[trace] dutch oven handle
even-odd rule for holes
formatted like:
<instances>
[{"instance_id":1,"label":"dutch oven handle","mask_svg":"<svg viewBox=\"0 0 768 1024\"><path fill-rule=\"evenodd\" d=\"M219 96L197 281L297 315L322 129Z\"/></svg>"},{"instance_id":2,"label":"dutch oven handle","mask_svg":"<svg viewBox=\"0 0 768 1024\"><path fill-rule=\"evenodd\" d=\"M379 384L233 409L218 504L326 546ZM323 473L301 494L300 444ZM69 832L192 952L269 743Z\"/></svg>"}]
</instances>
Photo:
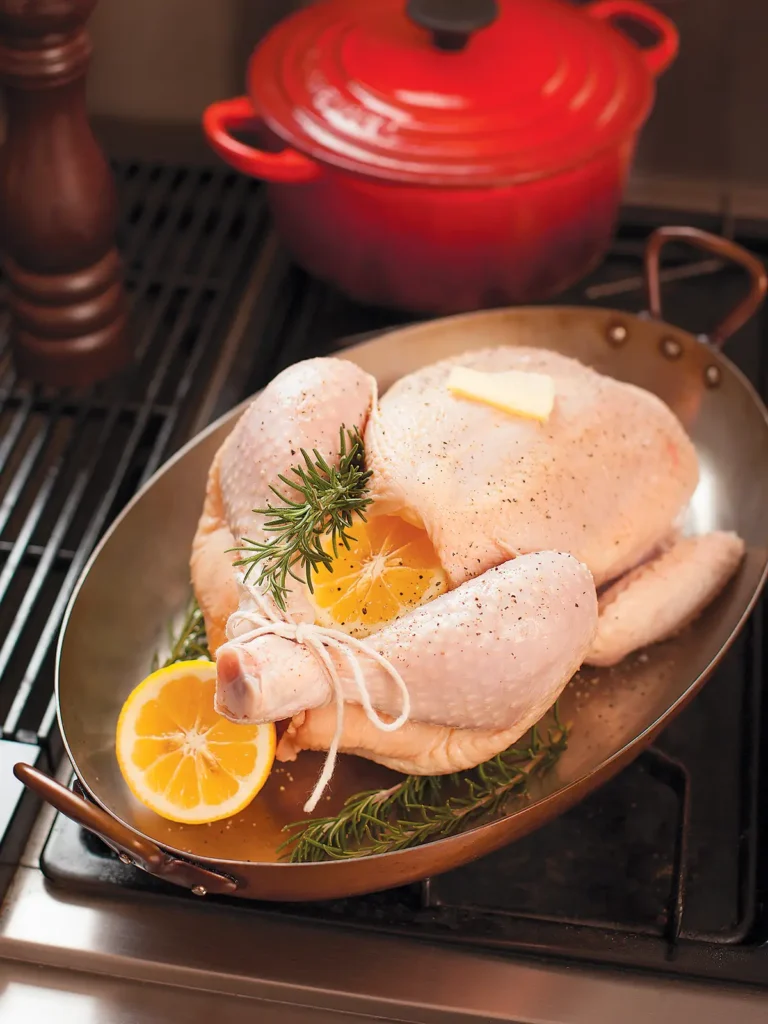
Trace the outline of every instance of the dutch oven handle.
<instances>
[{"instance_id":1,"label":"dutch oven handle","mask_svg":"<svg viewBox=\"0 0 768 1024\"><path fill-rule=\"evenodd\" d=\"M619 19L634 21L651 30L659 37L650 47L639 47L640 52L650 72L655 76L661 75L675 59L679 48L679 35L674 23L652 7L637 0L597 0L583 8L593 18L610 22Z\"/></svg>"},{"instance_id":2,"label":"dutch oven handle","mask_svg":"<svg viewBox=\"0 0 768 1024\"><path fill-rule=\"evenodd\" d=\"M231 877L211 871L188 861L171 856L151 841L137 834L99 807L63 786L46 774L26 763L21 762L14 765L14 774L24 785L60 812L101 839L117 854L123 863L131 864L162 880L190 889L196 895L216 894L230 895L238 891L238 883Z\"/></svg>"},{"instance_id":3,"label":"dutch oven handle","mask_svg":"<svg viewBox=\"0 0 768 1024\"><path fill-rule=\"evenodd\" d=\"M231 131L255 129L263 122L249 97L242 96L215 103L206 108L203 117L203 130L211 146L226 162L239 171L257 178L276 183L297 184L311 181L320 174L320 166L313 160L296 150L289 148L273 153L253 147L239 141L232 136Z\"/></svg>"},{"instance_id":4,"label":"dutch oven handle","mask_svg":"<svg viewBox=\"0 0 768 1024\"><path fill-rule=\"evenodd\" d=\"M714 348L721 348L725 341L750 319L764 300L768 286L768 276L764 265L758 258L736 243L727 239L692 227L671 226L659 228L650 235L645 252L645 273L649 312L655 319L663 319L661 299L660 254L663 247L670 242L684 243L713 254L724 260L741 266L749 275L751 285L746 295L706 337Z\"/></svg>"}]
</instances>

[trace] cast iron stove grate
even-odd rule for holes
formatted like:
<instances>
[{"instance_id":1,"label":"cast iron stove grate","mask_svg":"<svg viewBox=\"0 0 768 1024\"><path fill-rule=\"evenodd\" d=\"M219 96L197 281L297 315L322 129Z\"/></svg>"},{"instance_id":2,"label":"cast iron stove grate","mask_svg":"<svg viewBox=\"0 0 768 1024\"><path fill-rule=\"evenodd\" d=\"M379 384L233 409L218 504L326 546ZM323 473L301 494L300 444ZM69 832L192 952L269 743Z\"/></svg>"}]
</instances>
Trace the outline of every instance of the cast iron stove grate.
<instances>
[{"instance_id":1,"label":"cast iron stove grate","mask_svg":"<svg viewBox=\"0 0 768 1024\"><path fill-rule=\"evenodd\" d=\"M217 386L232 358L230 335L234 310L246 285L267 291L270 274L253 277L260 260L273 263L262 193L255 184L230 172L134 164L116 166L122 213L120 243L132 306L132 338L136 355L133 367L117 379L83 393L61 392L18 381L12 366L5 324L0 335L0 767L0 864L15 861L25 830L9 766L19 758L52 767L60 755L53 694L53 659L59 627L68 599L93 547L111 520L165 457L217 411Z\"/></svg>"}]
</instances>

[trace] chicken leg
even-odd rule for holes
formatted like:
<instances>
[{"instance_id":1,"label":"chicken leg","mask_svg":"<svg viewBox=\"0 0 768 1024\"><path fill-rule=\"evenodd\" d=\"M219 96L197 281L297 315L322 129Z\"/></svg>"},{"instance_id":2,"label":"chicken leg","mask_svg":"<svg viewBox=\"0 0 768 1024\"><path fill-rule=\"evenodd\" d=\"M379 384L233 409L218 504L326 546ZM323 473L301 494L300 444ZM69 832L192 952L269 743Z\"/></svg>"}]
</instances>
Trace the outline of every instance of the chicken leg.
<instances>
[{"instance_id":1,"label":"chicken leg","mask_svg":"<svg viewBox=\"0 0 768 1024\"><path fill-rule=\"evenodd\" d=\"M417 721L454 727L494 730L520 725L520 735L550 707L581 663L592 641L597 624L597 598L590 571L569 554L543 552L507 562L409 612L369 636L365 643L398 671L410 695L411 717ZM254 639L236 637L218 649L217 708L233 721L264 722L286 719L303 710L326 706L334 697L325 669L308 647L279 635L265 634ZM402 697L381 665L364 653L360 655L368 696L373 707L394 719L399 714ZM360 702L360 695L345 652L332 648L327 652L334 661L345 700Z\"/></svg>"}]
</instances>

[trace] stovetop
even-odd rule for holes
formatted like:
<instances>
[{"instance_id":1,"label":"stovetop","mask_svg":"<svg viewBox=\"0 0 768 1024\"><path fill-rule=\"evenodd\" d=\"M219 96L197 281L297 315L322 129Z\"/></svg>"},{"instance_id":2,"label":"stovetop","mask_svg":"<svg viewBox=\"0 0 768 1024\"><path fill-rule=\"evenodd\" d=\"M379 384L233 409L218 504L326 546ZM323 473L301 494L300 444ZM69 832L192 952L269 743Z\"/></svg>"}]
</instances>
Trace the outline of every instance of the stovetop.
<instances>
[{"instance_id":1,"label":"stovetop","mask_svg":"<svg viewBox=\"0 0 768 1024\"><path fill-rule=\"evenodd\" d=\"M476 863L418 885L365 897L310 905L236 904L240 913L274 921L296 920L494 950L505 957L515 954L644 969L666 974L768 985L768 840L760 827L768 820L768 793L759 780L768 745L768 723L761 708L764 612L761 606L700 696L639 760L574 809L536 833ZM185 222L172 202L125 216L124 244L135 257L137 323L148 325L144 345L145 375L117 388L121 420L129 425L151 398L146 439L136 446L127 474L95 529L71 527L51 564L59 573L43 579L35 636L51 633L56 596L106 524L152 469L192 432L258 388L285 365L309 355L338 350L352 338L403 323L408 317L352 305L287 263L264 221L259 192L228 177L210 177L194 186L219 190L200 223L200 238L231 246L224 274L212 258L183 270L182 245L172 263L153 255L152 240L166 233L169 217ZM57 816L40 861L54 892L89 895L100 900L155 900L158 893L182 907L196 898L121 863L99 841ZM672 253L665 295L665 318L695 332L706 332L744 287L739 273L687 253ZM641 311L644 305L640 268L643 239L653 224L681 220L649 211L631 211L605 264L559 301ZM15 709L15 719L6 715L4 740L26 745L29 756L55 763L58 747L51 702L52 666L31 646L38 670L6 672L0 687L0 710ZM762 313L729 343L728 353L764 395L768 394L766 316ZM53 432L62 410L48 397L23 392L12 381L0 395L13 415L27 403ZM28 575L7 577L21 588L47 551L44 539L30 533L18 558ZM19 549L25 520L21 512L14 532L0 549L0 572ZM205 371L205 389L185 370L190 352ZM19 621L18 606L0 596L0 618ZM0 850L0 866L14 862L19 836ZM162 356L169 337L177 341L177 360ZM31 616L16 628L21 640L36 624ZM122 185L136 192L135 175L123 170ZM151 174L141 167L137 174L149 188ZM91 508L79 513L87 527ZM114 431L118 448L126 435Z\"/></svg>"}]
</instances>

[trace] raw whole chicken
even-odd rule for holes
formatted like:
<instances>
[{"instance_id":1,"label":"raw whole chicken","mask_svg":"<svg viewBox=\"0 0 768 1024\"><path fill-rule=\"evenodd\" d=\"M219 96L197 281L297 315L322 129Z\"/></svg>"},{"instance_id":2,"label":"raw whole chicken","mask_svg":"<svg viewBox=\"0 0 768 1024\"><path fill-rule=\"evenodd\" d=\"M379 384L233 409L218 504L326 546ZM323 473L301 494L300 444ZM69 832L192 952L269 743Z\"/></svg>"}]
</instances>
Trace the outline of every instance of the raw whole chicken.
<instances>
[{"instance_id":1,"label":"raw whole chicken","mask_svg":"<svg viewBox=\"0 0 768 1024\"><path fill-rule=\"evenodd\" d=\"M679 539L676 526L698 482L695 448L670 410L651 393L606 377L564 356L544 350L508 347L467 352L400 379L379 401L374 378L343 359L311 359L285 370L252 402L220 449L212 465L191 561L193 583L217 662L217 708L233 721L290 721L277 749L284 761L307 749L348 751L408 773L437 774L473 767L509 746L545 713L581 664L614 665L634 649L671 636L698 614L732 576L743 554L743 541L729 532ZM305 585L291 580L284 611L233 568L231 550L246 538L268 540L263 517L253 513L271 499L270 487L296 464L300 449L320 451L331 465L338 455L341 424L363 435L372 501L366 516L392 516L426 535L445 578L445 592L368 632L362 640L318 625L317 604ZM445 382L454 365L490 372L520 370L546 374L554 381L555 405L546 423L528 419L450 393Z\"/></svg>"}]
</instances>

